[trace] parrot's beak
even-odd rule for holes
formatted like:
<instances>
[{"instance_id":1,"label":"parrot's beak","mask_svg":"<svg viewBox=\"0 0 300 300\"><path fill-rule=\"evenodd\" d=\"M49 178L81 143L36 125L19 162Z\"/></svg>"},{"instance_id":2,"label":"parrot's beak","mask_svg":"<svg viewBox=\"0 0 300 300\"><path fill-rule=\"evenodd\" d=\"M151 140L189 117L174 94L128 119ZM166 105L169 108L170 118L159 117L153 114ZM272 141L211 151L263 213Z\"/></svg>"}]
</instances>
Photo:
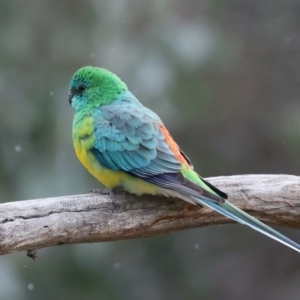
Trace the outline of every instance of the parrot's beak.
<instances>
[{"instance_id":1,"label":"parrot's beak","mask_svg":"<svg viewBox=\"0 0 300 300\"><path fill-rule=\"evenodd\" d=\"M73 95L71 89L69 89L68 98L68 100L71 106Z\"/></svg>"}]
</instances>

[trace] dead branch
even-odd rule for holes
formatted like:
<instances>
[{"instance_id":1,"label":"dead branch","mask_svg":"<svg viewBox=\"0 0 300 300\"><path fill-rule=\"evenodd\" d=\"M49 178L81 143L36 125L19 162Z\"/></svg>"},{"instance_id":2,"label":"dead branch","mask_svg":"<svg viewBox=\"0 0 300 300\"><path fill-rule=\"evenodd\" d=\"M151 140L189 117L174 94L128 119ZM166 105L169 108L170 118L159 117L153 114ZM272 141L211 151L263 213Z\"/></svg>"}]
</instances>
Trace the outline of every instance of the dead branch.
<instances>
[{"instance_id":1,"label":"dead branch","mask_svg":"<svg viewBox=\"0 0 300 300\"><path fill-rule=\"evenodd\" d=\"M224 224L232 221L207 208L191 205L181 200L161 197L155 197L146 195L139 197L128 194L118 194L118 206L113 204L109 195L105 194L87 194L21 201L0 204L0 254L5 254L13 252L26 250L34 254L34 250L46 247L65 244L100 242L146 237L173 232L185 229L217 224ZM300 228L300 177L288 175L242 175L240 176L218 177L206 179L214 185L228 193L231 202L264 222L273 225L278 225L295 228Z\"/></svg>"}]
</instances>

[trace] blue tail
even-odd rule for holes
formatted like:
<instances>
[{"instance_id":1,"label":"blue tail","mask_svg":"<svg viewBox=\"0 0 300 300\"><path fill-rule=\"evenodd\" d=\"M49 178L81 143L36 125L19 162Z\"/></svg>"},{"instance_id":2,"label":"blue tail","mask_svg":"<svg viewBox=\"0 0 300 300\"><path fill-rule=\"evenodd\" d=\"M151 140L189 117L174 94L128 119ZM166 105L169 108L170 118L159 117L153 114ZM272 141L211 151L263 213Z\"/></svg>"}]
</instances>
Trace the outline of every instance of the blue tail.
<instances>
[{"instance_id":1,"label":"blue tail","mask_svg":"<svg viewBox=\"0 0 300 300\"><path fill-rule=\"evenodd\" d=\"M197 202L197 203L202 204L211 208L215 210L221 214L234 220L242 224L246 225L259 232L287 246L299 252L300 252L300 245L285 236L268 226L256 219L227 201L223 204L219 204L211 201L199 198L193 197Z\"/></svg>"}]
</instances>

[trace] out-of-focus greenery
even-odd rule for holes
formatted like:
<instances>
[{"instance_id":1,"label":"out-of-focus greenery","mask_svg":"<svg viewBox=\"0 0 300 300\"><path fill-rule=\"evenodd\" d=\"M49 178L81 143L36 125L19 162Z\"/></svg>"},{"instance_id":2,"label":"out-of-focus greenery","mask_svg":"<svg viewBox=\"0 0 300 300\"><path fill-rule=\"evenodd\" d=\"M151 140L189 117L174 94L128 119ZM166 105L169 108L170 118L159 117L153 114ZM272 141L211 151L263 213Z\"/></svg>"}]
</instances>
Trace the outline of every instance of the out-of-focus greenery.
<instances>
[{"instance_id":1,"label":"out-of-focus greenery","mask_svg":"<svg viewBox=\"0 0 300 300\"><path fill-rule=\"evenodd\" d=\"M81 1L35 0L1 0L0 7L0 202L82 193L101 186L80 164L75 157L71 139L71 127L73 112L67 101L68 86L71 76L80 66L91 65L105 67L118 74L141 101L159 114L179 144L192 160L199 173L205 177L223 175L273 173L300 174L300 2L295 0L276 1L272 0L204 0L150 1L126 0ZM39 251L39 261L33 262L22 253L0 257L0 299L11 300L46 299L156 299L161 300L197 299L248 300L253 299L292 300L300 299L300 255L267 238L239 225L227 225L186 231L170 235L138 240L56 247ZM281 228L282 232L300 242L300 232Z\"/></svg>"}]
</instances>

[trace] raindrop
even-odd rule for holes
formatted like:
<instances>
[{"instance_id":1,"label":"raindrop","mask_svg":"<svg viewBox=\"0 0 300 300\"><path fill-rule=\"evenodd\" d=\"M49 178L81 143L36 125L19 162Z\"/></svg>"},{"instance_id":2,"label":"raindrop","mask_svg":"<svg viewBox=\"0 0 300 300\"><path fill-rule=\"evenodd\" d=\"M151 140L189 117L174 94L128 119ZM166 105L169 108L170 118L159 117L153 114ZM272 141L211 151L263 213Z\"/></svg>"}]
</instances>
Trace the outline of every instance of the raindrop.
<instances>
[{"instance_id":1,"label":"raindrop","mask_svg":"<svg viewBox=\"0 0 300 300\"><path fill-rule=\"evenodd\" d=\"M285 40L287 44L291 43L291 38L289 37L288 36Z\"/></svg>"},{"instance_id":2,"label":"raindrop","mask_svg":"<svg viewBox=\"0 0 300 300\"><path fill-rule=\"evenodd\" d=\"M117 263L114 264L114 268L116 269L120 269L121 265L121 264L117 262Z\"/></svg>"},{"instance_id":3,"label":"raindrop","mask_svg":"<svg viewBox=\"0 0 300 300\"><path fill-rule=\"evenodd\" d=\"M15 148L16 153L17 152L21 152L22 149L20 145L16 145Z\"/></svg>"},{"instance_id":4,"label":"raindrop","mask_svg":"<svg viewBox=\"0 0 300 300\"><path fill-rule=\"evenodd\" d=\"M33 283L29 283L28 285L28 289L29 291L33 291L34 289L34 284Z\"/></svg>"}]
</instances>

